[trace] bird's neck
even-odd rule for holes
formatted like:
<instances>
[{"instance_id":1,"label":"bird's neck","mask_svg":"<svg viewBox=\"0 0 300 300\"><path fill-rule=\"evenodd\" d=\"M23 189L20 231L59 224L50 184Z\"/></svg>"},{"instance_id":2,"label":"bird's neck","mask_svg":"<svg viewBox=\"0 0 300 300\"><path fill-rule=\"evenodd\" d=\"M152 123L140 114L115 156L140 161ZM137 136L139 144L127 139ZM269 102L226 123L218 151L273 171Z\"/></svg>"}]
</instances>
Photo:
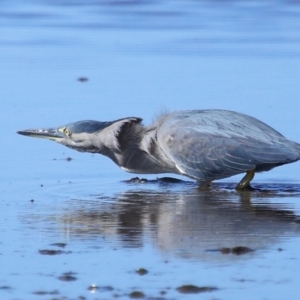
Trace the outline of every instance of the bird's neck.
<instances>
[{"instance_id":1,"label":"bird's neck","mask_svg":"<svg viewBox=\"0 0 300 300\"><path fill-rule=\"evenodd\" d=\"M124 170L128 172L140 174L174 173L174 164L167 159L162 152L156 140L156 133L157 129L155 125L151 128L145 128L142 124L128 123L121 127L121 129L113 134L111 131L102 135L107 138L101 138L102 144L98 146L99 152L104 155L110 158L119 166Z\"/></svg>"},{"instance_id":2,"label":"bird's neck","mask_svg":"<svg viewBox=\"0 0 300 300\"><path fill-rule=\"evenodd\" d=\"M152 174L159 173L159 165L153 161L149 155L145 152L139 149L135 148L130 148L122 152L120 156L116 154L117 161L116 163L124 170L131 173L144 174Z\"/></svg>"},{"instance_id":3,"label":"bird's neck","mask_svg":"<svg viewBox=\"0 0 300 300\"><path fill-rule=\"evenodd\" d=\"M144 174L150 174L167 173L172 171L163 164L159 160L152 156L148 153L138 148L128 148L123 152L119 155L115 155L116 161L115 161L123 170L131 173Z\"/></svg>"},{"instance_id":4,"label":"bird's neck","mask_svg":"<svg viewBox=\"0 0 300 300\"><path fill-rule=\"evenodd\" d=\"M156 141L156 130L146 130L140 135L140 139L136 140L129 144L124 149L120 155L116 155L117 160L117 164L124 170L128 172L142 174L174 173L174 165L165 157Z\"/></svg>"}]
</instances>

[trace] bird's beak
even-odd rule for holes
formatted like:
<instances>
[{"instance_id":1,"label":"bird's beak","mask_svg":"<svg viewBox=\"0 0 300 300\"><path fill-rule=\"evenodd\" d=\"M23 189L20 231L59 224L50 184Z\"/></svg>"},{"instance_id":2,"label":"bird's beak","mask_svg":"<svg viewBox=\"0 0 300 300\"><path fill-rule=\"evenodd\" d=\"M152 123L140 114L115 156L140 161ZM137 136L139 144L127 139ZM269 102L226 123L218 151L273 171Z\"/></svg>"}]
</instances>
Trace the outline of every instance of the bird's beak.
<instances>
[{"instance_id":1,"label":"bird's beak","mask_svg":"<svg viewBox=\"0 0 300 300\"><path fill-rule=\"evenodd\" d=\"M17 133L23 135L31 137L41 138L50 140L57 141L65 137L64 133L57 129L49 128L51 129L31 129L19 131L17 131Z\"/></svg>"}]
</instances>

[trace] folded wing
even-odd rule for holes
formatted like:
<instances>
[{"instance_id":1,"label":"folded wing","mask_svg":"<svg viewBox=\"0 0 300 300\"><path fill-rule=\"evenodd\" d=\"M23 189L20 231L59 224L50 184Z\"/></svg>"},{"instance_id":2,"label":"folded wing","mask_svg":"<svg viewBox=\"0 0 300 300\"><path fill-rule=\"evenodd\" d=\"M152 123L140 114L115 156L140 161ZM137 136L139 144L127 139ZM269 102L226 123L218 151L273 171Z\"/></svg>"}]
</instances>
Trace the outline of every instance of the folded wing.
<instances>
[{"instance_id":1,"label":"folded wing","mask_svg":"<svg viewBox=\"0 0 300 300\"><path fill-rule=\"evenodd\" d=\"M166 156L173 161L181 173L199 180L212 180L224 178L251 170L255 169L259 171L269 170L276 166L292 162L299 159L299 145L289 141L280 134L274 130L269 132L257 126L255 118L251 124L252 118L243 120L243 115L238 114L239 120L235 125L233 118L229 119L225 117L212 116L209 120L209 124L203 120L203 114L198 113L183 119L181 113L180 118L176 118L176 114L167 118L157 132L158 143ZM239 131L235 130L235 126L239 126ZM259 125L268 126L263 123L259 123ZM245 123L241 125L241 120ZM244 129L240 127L244 124ZM247 135L248 132L252 133Z\"/></svg>"}]
</instances>

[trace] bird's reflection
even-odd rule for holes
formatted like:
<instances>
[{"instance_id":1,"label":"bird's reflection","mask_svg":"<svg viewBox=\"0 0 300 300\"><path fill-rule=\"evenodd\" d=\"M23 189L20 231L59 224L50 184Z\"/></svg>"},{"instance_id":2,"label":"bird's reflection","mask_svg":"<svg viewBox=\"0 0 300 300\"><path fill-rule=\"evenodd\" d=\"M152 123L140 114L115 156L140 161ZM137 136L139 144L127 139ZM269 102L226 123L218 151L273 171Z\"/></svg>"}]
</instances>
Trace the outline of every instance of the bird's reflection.
<instances>
[{"instance_id":1,"label":"bird's reflection","mask_svg":"<svg viewBox=\"0 0 300 300\"><path fill-rule=\"evenodd\" d=\"M300 226L295 208L291 203L300 196L300 187L293 185L280 185L280 189L275 185L264 186L264 191L254 192L247 191L239 192L229 189L226 184L216 186L205 191L194 188L183 189L174 191L166 185L164 189L149 190L136 188L117 195L114 199L101 197L98 201L96 195L90 202L86 201L83 206L82 201L76 199L72 201L73 210L63 215L62 222L64 228L71 237L82 236L86 238L97 236L104 236L106 241L112 240L116 241L120 247L142 247L145 240L149 241L160 250L180 257L207 260L237 259L237 256L221 254L218 250L225 247L232 248L238 246L248 247L254 250L261 250L270 248L278 249L283 238L300 234Z\"/></svg>"}]
</instances>

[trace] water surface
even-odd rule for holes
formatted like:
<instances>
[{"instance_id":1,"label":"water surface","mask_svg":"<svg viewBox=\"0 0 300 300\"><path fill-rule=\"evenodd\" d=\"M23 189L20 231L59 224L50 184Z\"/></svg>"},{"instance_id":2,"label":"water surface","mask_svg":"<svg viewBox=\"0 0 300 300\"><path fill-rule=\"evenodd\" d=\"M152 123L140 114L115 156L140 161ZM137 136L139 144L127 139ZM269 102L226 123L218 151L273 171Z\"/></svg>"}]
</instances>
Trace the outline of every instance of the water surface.
<instances>
[{"instance_id":1,"label":"water surface","mask_svg":"<svg viewBox=\"0 0 300 300\"><path fill-rule=\"evenodd\" d=\"M253 185L257 191L236 192L234 187L240 176L214 183L210 189L202 190L192 181L177 176L181 181L169 182L145 175L146 182L128 182L134 175L125 173L106 158L96 155L78 153L51 142L19 136L14 132L25 128L56 126L79 120L92 119L107 121L129 116L142 117L148 125L161 110L220 108L243 112L263 120L292 140L300 141L298 128L300 51L299 4L293 1L64 1L3 1L0 10L1 126L0 193L0 293L1 299L103 299L143 297L147 299L299 299L299 214L300 179L299 163L284 166L256 176Z\"/></svg>"}]
</instances>

